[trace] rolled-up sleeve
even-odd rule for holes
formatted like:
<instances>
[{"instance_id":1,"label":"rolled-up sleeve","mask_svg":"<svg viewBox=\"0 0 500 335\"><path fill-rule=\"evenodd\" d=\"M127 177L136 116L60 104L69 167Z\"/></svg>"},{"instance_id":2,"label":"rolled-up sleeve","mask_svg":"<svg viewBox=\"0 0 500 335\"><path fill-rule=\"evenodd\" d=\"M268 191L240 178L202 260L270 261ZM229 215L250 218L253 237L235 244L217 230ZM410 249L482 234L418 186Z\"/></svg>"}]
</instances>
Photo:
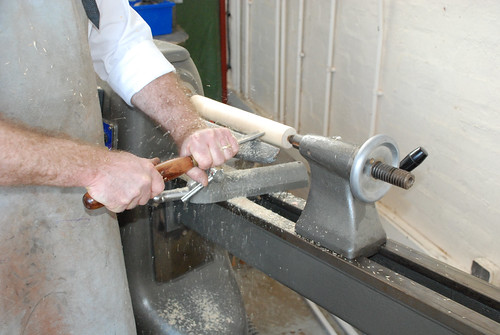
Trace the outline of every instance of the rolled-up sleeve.
<instances>
[{"instance_id":1,"label":"rolled-up sleeve","mask_svg":"<svg viewBox=\"0 0 500 335\"><path fill-rule=\"evenodd\" d=\"M151 29L140 16L130 6L127 0L97 0L100 13L100 22L98 30L89 22L89 42L94 68L99 77L108 82L114 91L121 96L124 101L130 105L132 96L153 80L167 73L174 71L174 68L157 48L152 39Z\"/></svg>"}]
</instances>

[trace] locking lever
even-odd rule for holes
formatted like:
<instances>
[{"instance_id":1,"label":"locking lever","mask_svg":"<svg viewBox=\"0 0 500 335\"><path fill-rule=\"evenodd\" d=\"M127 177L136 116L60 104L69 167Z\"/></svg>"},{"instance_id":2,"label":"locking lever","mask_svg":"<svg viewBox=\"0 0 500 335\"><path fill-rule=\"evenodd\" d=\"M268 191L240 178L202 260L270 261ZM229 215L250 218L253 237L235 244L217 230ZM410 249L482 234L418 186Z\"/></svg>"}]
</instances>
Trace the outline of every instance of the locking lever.
<instances>
[{"instance_id":1,"label":"locking lever","mask_svg":"<svg viewBox=\"0 0 500 335\"><path fill-rule=\"evenodd\" d=\"M400 169L410 172L411 171L417 167L427 158L428 154L426 150L422 147L418 147L409 153L400 163Z\"/></svg>"}]
</instances>

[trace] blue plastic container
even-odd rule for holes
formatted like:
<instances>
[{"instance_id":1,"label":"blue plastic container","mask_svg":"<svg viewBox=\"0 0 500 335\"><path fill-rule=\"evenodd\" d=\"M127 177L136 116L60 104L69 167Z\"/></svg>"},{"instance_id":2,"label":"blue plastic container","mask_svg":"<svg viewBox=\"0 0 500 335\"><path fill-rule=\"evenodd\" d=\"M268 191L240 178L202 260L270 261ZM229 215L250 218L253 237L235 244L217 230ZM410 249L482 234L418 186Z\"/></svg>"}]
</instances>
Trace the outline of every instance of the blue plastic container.
<instances>
[{"instance_id":1,"label":"blue plastic container","mask_svg":"<svg viewBox=\"0 0 500 335\"><path fill-rule=\"evenodd\" d=\"M172 10L176 3L169 1L165 1L160 3L154 4L140 4L141 1L128 1L132 7L148 24L151 28L153 36L168 34L172 33Z\"/></svg>"}]
</instances>

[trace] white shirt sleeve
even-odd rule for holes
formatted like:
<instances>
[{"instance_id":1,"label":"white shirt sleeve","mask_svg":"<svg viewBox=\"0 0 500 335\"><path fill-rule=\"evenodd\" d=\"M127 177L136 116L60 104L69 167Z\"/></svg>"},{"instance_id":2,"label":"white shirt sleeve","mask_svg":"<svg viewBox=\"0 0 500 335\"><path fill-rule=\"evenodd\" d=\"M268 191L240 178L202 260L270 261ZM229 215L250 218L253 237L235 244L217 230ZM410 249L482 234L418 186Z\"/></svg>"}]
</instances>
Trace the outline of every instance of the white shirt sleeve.
<instances>
[{"instance_id":1,"label":"white shirt sleeve","mask_svg":"<svg viewBox=\"0 0 500 335\"><path fill-rule=\"evenodd\" d=\"M101 79L107 81L115 92L121 96L127 104L131 105L132 96L153 80L167 73L175 71L173 66L156 47L152 39L151 29L135 10L131 8L127 0L96 0L100 13L99 29L96 29L89 21L89 42L94 68Z\"/></svg>"}]
</instances>

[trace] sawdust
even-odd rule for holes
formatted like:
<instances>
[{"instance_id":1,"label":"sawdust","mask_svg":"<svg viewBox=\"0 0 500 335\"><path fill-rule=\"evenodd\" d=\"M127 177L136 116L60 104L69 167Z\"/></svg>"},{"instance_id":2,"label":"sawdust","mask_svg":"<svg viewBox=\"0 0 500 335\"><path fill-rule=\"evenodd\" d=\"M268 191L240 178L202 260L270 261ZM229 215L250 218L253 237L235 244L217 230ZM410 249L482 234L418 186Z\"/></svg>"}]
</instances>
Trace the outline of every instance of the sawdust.
<instances>
[{"instance_id":1,"label":"sawdust","mask_svg":"<svg viewBox=\"0 0 500 335\"><path fill-rule=\"evenodd\" d=\"M295 233L295 223L274 212L259 205L246 198L234 198L227 202L232 203L241 208L242 208L265 221L274 223L273 225L283 230L293 234Z\"/></svg>"},{"instance_id":2,"label":"sawdust","mask_svg":"<svg viewBox=\"0 0 500 335\"><path fill-rule=\"evenodd\" d=\"M228 328L227 325L235 322L232 319L224 315L219 308L216 297L210 292L200 289L195 288L188 297L181 302L176 300L169 300L164 309L158 311L158 315L162 318L169 324L178 329L186 332L189 334L199 334L200 330L204 334L212 334L223 333Z\"/></svg>"}]
</instances>

